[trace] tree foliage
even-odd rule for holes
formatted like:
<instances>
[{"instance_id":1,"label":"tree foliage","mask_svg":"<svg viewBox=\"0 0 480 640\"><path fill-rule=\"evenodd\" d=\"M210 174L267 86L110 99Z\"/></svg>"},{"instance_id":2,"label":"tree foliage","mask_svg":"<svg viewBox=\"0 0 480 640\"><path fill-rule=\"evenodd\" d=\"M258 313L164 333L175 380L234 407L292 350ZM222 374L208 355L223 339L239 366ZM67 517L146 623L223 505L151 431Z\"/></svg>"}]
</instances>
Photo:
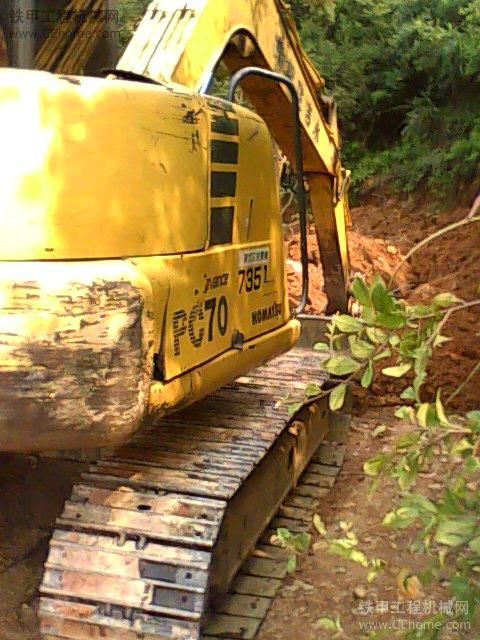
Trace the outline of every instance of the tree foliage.
<instances>
[{"instance_id":1,"label":"tree foliage","mask_svg":"<svg viewBox=\"0 0 480 640\"><path fill-rule=\"evenodd\" d=\"M291 0L290 4L299 28L304 47L327 81L327 90L335 95L338 102L344 141L345 162L352 167L356 187L374 174L386 175L398 189L408 193L423 185L437 194L453 194L461 184L472 179L478 171L480 162L480 57L477 50L480 37L480 0Z\"/></svg>"},{"instance_id":2,"label":"tree foliage","mask_svg":"<svg viewBox=\"0 0 480 640\"><path fill-rule=\"evenodd\" d=\"M124 48L130 39L133 32L145 13L150 3L150 0L119 0L118 5L119 9L120 29L120 43Z\"/></svg>"}]
</instances>

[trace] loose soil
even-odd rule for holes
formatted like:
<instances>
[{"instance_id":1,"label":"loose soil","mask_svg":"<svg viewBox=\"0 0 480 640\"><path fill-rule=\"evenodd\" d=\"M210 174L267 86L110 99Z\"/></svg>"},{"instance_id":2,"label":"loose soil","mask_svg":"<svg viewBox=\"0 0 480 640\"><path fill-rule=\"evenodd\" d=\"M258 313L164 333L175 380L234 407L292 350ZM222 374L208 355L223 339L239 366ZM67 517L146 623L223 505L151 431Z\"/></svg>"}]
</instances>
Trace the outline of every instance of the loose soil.
<instances>
[{"instance_id":1,"label":"loose soil","mask_svg":"<svg viewBox=\"0 0 480 640\"><path fill-rule=\"evenodd\" d=\"M406 253L419 242L436 231L465 217L468 208L458 207L434 215L425 204L414 207L410 204L403 204L396 199L370 204L352 209L352 228L349 234L349 251L352 275L362 274L368 279L377 272L388 281ZM472 300L480 297L480 237L478 224L472 224L442 236L424 247L414 255L409 263L402 266L394 278L394 284L400 295L410 303L421 303L442 292L451 292L463 300ZM455 313L443 332L452 339L439 349L431 362L429 380L426 391L444 387L446 397L473 368L480 359L480 306L467 311ZM309 254L309 272L311 283L307 312L322 313L327 305L323 287L323 278L315 234L313 226L308 236ZM289 230L286 248L288 256L287 271L292 305L297 304L301 289L301 272L298 234ZM462 409L477 407L480 394L480 373L465 389L461 397ZM389 398L389 390L396 386L374 386L374 395L381 395L383 404L396 402L396 396Z\"/></svg>"},{"instance_id":2,"label":"loose soil","mask_svg":"<svg viewBox=\"0 0 480 640\"><path fill-rule=\"evenodd\" d=\"M397 574L403 568L418 574L424 568L409 548L411 533L393 533L380 527L379 522L399 497L393 484L382 486L370 497L370 485L361 472L363 462L384 448L403 429L392 417L396 398L394 387L379 384L368 394L358 395L346 462L335 487L322 504L319 512L331 534L341 536L340 521L350 522L360 541L360 547L369 558L378 557L386 561L387 567L371 585L367 583L365 569L326 553L325 543L317 539L310 553L301 561L299 571L287 579L263 626L259 640L322 640L333 635L321 628L320 618L339 616L344 631L341 637L351 639L367 637L360 627L360 622L403 620L419 621L420 615L371 613L369 607L401 602L404 610L410 597L398 591ZM35 608L38 586L52 526L82 467L77 463L0 454L0 640L39 640ZM353 273L364 273L368 279L376 271L388 278L406 253L414 244L439 228L465 216L466 209L461 207L434 215L424 207L413 208L392 200L370 203L352 210L353 228L350 233L349 247ZM438 292L451 291L464 300L479 297L480 269L480 247L478 231L473 225L442 238L419 252L408 265L401 267L394 284L408 301L421 301ZM431 368L432 386L442 385L451 390L469 372L480 358L478 309L456 315L445 332L452 340L440 349ZM308 310L320 314L326 306L316 237L311 233L309 237L311 292ZM286 243L288 255L287 271L293 302L299 294L300 280L298 237L292 233ZM462 408L478 407L480 376L476 376L462 395ZM439 460L436 469L422 480L426 491L438 491L443 461ZM422 603L447 601L447 593L437 589L412 595ZM477 632L448 632L444 638L479 638ZM383 438L373 438L373 430L380 422L388 425ZM389 629L388 638L395 634Z\"/></svg>"}]
</instances>

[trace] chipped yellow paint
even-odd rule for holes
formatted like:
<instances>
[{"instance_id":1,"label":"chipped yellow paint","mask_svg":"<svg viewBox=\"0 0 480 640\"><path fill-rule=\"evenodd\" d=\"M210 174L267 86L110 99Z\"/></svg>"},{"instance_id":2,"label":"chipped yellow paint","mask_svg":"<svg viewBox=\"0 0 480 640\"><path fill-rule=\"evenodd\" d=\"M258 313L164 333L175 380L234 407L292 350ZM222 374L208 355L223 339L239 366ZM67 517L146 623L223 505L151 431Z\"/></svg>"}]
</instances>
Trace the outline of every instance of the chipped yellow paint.
<instances>
[{"instance_id":1,"label":"chipped yellow paint","mask_svg":"<svg viewBox=\"0 0 480 640\"><path fill-rule=\"evenodd\" d=\"M9 451L33 451L74 447L83 448L120 443L139 427L147 411L152 373L153 351L153 323L151 286L143 274L124 261L74 262L67 263L44 262L0 263L0 285L2 304L0 318L0 448Z\"/></svg>"}]
</instances>

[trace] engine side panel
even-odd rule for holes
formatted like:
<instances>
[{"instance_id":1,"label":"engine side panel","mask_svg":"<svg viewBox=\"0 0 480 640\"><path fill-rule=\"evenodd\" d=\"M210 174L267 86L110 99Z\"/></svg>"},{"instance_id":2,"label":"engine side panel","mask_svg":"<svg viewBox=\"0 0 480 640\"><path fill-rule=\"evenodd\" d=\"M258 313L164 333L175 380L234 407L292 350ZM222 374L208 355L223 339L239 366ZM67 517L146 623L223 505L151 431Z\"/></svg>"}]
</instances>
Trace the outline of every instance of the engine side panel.
<instances>
[{"instance_id":1,"label":"engine side panel","mask_svg":"<svg viewBox=\"0 0 480 640\"><path fill-rule=\"evenodd\" d=\"M160 356L162 380L168 381L189 371L232 349L247 348L249 340L285 325L290 317L287 297L283 237L271 137L263 120L254 114L220 100L207 99L209 122L209 147L208 246L204 252L134 259L134 263L145 273L152 284L155 302L161 297L156 293L169 282L169 294L165 312L165 323L156 340L156 351ZM242 373L234 368L229 379ZM272 343L272 356L280 352ZM158 317L164 309L156 309Z\"/></svg>"}]
</instances>

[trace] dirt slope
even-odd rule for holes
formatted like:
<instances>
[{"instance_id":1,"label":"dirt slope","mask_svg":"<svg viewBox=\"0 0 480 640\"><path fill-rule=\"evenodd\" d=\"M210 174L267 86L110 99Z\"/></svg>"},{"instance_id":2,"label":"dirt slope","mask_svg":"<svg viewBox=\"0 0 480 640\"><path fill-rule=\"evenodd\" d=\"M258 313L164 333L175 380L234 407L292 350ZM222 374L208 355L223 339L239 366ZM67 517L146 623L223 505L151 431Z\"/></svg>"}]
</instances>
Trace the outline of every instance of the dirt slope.
<instances>
[{"instance_id":1,"label":"dirt slope","mask_svg":"<svg viewBox=\"0 0 480 640\"><path fill-rule=\"evenodd\" d=\"M353 227L349 235L349 246L352 274L361 273L368 278L377 272L388 280L402 258L413 246L439 229L465 217L467 208L458 207L433 215L428 205L413 207L392 199L379 204L369 204L352 209ZM395 278L395 285L410 304L425 301L438 293L450 291L463 300L480 299L480 225L472 224L441 237L426 246L413 256L410 262L402 267ZM468 375L480 358L480 341L478 335L480 328L480 307L455 314L444 332L453 340L444 345L432 361L429 389L444 385L446 394ZM309 236L310 276L312 283L308 311L320 313L325 309L326 299L323 293L323 279L315 235L312 229ZM300 292L299 244L297 235L293 235L286 242L289 259L287 269L292 301L296 302ZM480 374L465 390L462 401L467 408L473 408L480 396ZM378 392L385 395L385 386Z\"/></svg>"}]
</instances>

